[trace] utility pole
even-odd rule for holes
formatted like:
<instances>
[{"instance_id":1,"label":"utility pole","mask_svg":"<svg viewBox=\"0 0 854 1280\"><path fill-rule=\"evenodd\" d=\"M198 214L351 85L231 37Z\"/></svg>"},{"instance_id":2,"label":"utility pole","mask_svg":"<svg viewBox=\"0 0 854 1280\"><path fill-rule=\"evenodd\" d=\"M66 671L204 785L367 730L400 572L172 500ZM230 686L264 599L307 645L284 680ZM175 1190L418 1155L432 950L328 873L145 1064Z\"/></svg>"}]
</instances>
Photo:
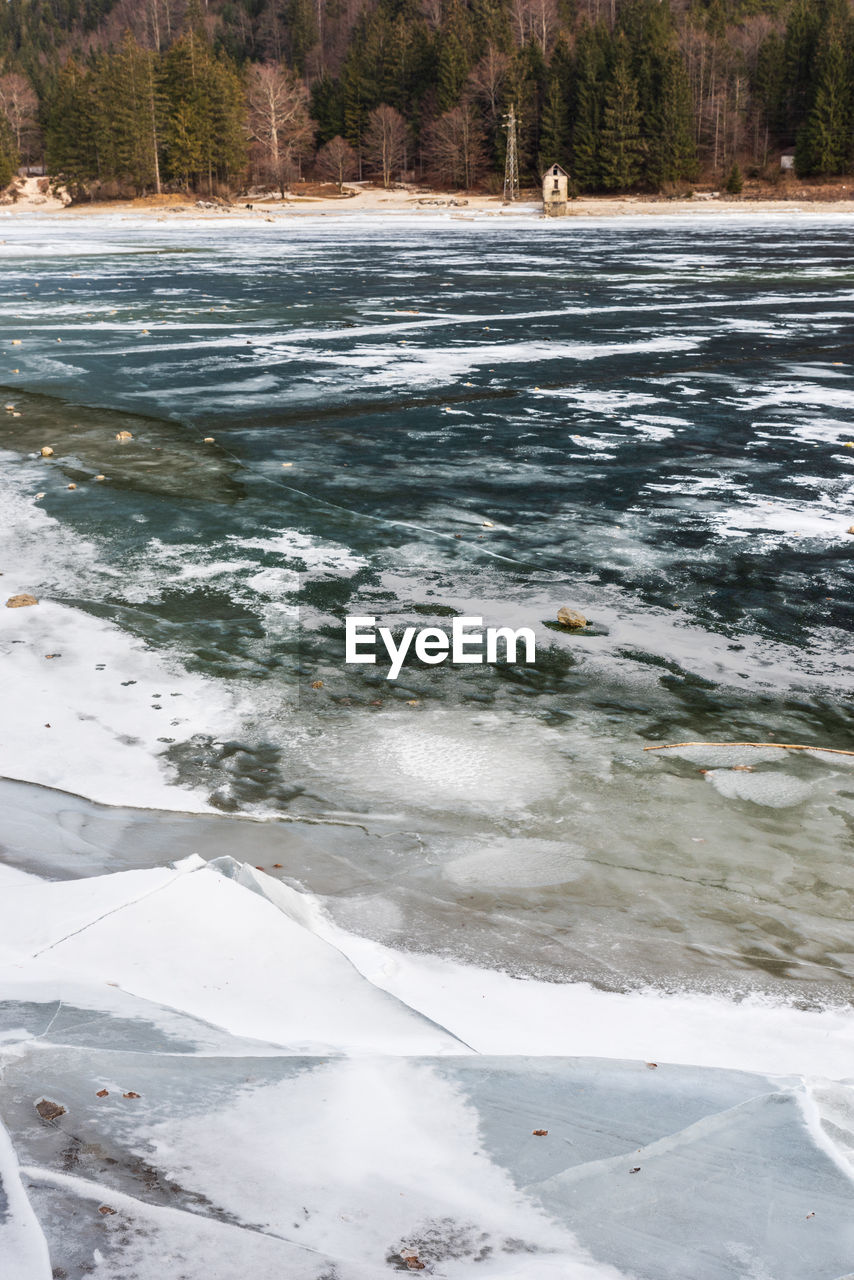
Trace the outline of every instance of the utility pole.
<instances>
[{"instance_id":1,"label":"utility pole","mask_svg":"<svg viewBox=\"0 0 854 1280\"><path fill-rule=\"evenodd\" d=\"M506 120L507 143L503 199L505 204L513 202L519 197L519 182L516 123L515 104L511 104Z\"/></svg>"}]
</instances>

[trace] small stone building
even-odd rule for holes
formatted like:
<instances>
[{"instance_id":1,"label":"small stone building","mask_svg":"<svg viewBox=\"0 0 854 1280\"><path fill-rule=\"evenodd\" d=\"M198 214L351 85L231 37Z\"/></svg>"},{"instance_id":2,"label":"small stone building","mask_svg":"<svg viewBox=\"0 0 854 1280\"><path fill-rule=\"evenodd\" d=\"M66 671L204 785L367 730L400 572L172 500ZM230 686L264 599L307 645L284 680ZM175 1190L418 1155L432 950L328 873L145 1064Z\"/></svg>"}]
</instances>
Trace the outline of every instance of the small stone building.
<instances>
[{"instance_id":1,"label":"small stone building","mask_svg":"<svg viewBox=\"0 0 854 1280\"><path fill-rule=\"evenodd\" d=\"M550 217L565 216L567 212L569 174L559 165L555 164L549 167L543 175L542 182L544 216Z\"/></svg>"}]
</instances>

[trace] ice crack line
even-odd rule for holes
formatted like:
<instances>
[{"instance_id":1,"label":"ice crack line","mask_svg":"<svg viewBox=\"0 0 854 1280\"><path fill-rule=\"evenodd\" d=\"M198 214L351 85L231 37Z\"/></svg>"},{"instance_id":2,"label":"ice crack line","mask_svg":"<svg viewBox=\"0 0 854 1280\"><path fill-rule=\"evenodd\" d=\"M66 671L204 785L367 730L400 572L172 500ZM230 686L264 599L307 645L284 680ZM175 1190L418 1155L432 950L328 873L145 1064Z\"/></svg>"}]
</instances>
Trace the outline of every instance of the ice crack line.
<instances>
[{"instance_id":1,"label":"ice crack line","mask_svg":"<svg viewBox=\"0 0 854 1280\"><path fill-rule=\"evenodd\" d=\"M58 946L65 941L84 932L101 921L170 887L178 879L189 872L179 870L175 875L165 882L134 898L124 901L93 919L89 920L78 928L54 940L33 954L30 958L35 959Z\"/></svg>"}]
</instances>

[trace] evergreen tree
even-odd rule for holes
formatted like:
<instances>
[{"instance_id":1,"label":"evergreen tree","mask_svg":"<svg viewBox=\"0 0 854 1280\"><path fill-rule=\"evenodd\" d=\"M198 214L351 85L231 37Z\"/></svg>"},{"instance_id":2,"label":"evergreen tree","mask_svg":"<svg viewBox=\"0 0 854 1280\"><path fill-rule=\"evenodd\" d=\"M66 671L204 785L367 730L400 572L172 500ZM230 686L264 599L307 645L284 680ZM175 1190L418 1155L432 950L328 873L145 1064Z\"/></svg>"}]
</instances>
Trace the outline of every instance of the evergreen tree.
<instances>
[{"instance_id":1,"label":"evergreen tree","mask_svg":"<svg viewBox=\"0 0 854 1280\"><path fill-rule=\"evenodd\" d=\"M637 184L643 172L643 143L640 132L640 114L637 88L631 67L631 54L626 36L621 31L615 43L614 59L607 85L606 99L602 120L599 157L602 186L607 190L625 190Z\"/></svg>"},{"instance_id":2,"label":"evergreen tree","mask_svg":"<svg viewBox=\"0 0 854 1280\"><path fill-rule=\"evenodd\" d=\"M344 137L359 153L369 113L380 104L380 88L383 47L386 31L382 15L363 10L354 30L341 73L341 90L343 109Z\"/></svg>"},{"instance_id":3,"label":"evergreen tree","mask_svg":"<svg viewBox=\"0 0 854 1280\"><path fill-rule=\"evenodd\" d=\"M662 56L656 77L656 93L648 111L644 135L647 141L645 175L646 181L656 189L666 183L695 177L698 168L693 129L693 112L690 89L684 67L675 50L671 49Z\"/></svg>"},{"instance_id":4,"label":"evergreen tree","mask_svg":"<svg viewBox=\"0 0 854 1280\"><path fill-rule=\"evenodd\" d=\"M573 58L565 38L561 36L556 42L548 67L548 78L543 106L539 145L539 167L540 175L550 164L558 163L565 167L569 167L570 135L570 99L573 77Z\"/></svg>"},{"instance_id":5,"label":"evergreen tree","mask_svg":"<svg viewBox=\"0 0 854 1280\"><path fill-rule=\"evenodd\" d=\"M825 34L816 61L816 75L814 99L807 120L798 133L795 158L796 170L799 176L814 174L839 175L849 171L852 155L852 87L847 62L843 34L839 23L834 23Z\"/></svg>"},{"instance_id":6,"label":"evergreen tree","mask_svg":"<svg viewBox=\"0 0 854 1280\"><path fill-rule=\"evenodd\" d=\"M90 184L99 176L96 134L100 122L96 121L95 103L91 78L74 59L69 59L59 73L50 105L46 131L46 159L48 170L54 180L65 185L74 200L87 196Z\"/></svg>"},{"instance_id":7,"label":"evergreen tree","mask_svg":"<svg viewBox=\"0 0 854 1280\"><path fill-rule=\"evenodd\" d=\"M640 132L646 143L643 178L646 183L656 188L679 179L693 177L696 171L696 153L693 128L693 105L686 71L677 47L669 0L630 0L620 11L620 30L624 33L632 55L632 69L637 85Z\"/></svg>"},{"instance_id":8,"label":"evergreen tree","mask_svg":"<svg viewBox=\"0 0 854 1280\"><path fill-rule=\"evenodd\" d=\"M15 175L19 162L19 155L12 130L5 118L0 115L0 191L8 186Z\"/></svg>"},{"instance_id":9,"label":"evergreen tree","mask_svg":"<svg viewBox=\"0 0 854 1280\"><path fill-rule=\"evenodd\" d=\"M246 102L244 90L234 66L225 54L216 55L195 21L190 7L186 32L169 51L165 61L163 83L167 104L164 147L169 176L188 186L213 192L215 182L226 183L244 167L246 156Z\"/></svg>"},{"instance_id":10,"label":"evergreen tree","mask_svg":"<svg viewBox=\"0 0 854 1280\"><path fill-rule=\"evenodd\" d=\"M511 63L505 91L507 108L513 102L516 109L518 158L520 179L539 182L540 127L547 87L548 71L540 45L532 38L519 51Z\"/></svg>"},{"instance_id":11,"label":"evergreen tree","mask_svg":"<svg viewBox=\"0 0 854 1280\"><path fill-rule=\"evenodd\" d=\"M164 85L168 106L164 134L164 147L167 173L169 178L188 188L196 184L203 167L204 138L203 140L200 42L191 30L174 45L166 57L164 69Z\"/></svg>"},{"instance_id":12,"label":"evergreen tree","mask_svg":"<svg viewBox=\"0 0 854 1280\"><path fill-rule=\"evenodd\" d=\"M576 46L575 71L570 109L572 127L571 150L571 171L573 180L580 190L589 191L598 189L601 183L601 170L599 152L599 141L604 103L606 67L606 51L610 46L610 36L602 25L594 27L585 26L580 33Z\"/></svg>"},{"instance_id":13,"label":"evergreen tree","mask_svg":"<svg viewBox=\"0 0 854 1280\"><path fill-rule=\"evenodd\" d=\"M812 83L813 67L820 26L820 16L814 0L796 0L788 21L784 40L782 77L783 91L780 106L781 125L789 143L794 141L798 129L807 116L812 95Z\"/></svg>"},{"instance_id":14,"label":"evergreen tree","mask_svg":"<svg viewBox=\"0 0 854 1280\"><path fill-rule=\"evenodd\" d=\"M539 168L541 172L555 163L563 165L568 163L566 154L568 141L568 108L565 90L559 76L550 75L543 113L539 144Z\"/></svg>"},{"instance_id":15,"label":"evergreen tree","mask_svg":"<svg viewBox=\"0 0 854 1280\"><path fill-rule=\"evenodd\" d=\"M288 34L289 54L295 68L301 73L305 72L307 54L317 43L319 35L316 6L312 0L289 0L287 7L287 15L286 26Z\"/></svg>"},{"instance_id":16,"label":"evergreen tree","mask_svg":"<svg viewBox=\"0 0 854 1280\"><path fill-rule=\"evenodd\" d=\"M437 100L440 111L448 111L459 104L464 86L471 68L463 43L456 32L452 31L440 42L437 73Z\"/></svg>"},{"instance_id":17,"label":"evergreen tree","mask_svg":"<svg viewBox=\"0 0 854 1280\"><path fill-rule=\"evenodd\" d=\"M311 90L311 115L316 125L317 143L321 146L344 133L344 103L341 82L324 75L315 81Z\"/></svg>"},{"instance_id":18,"label":"evergreen tree","mask_svg":"<svg viewBox=\"0 0 854 1280\"><path fill-rule=\"evenodd\" d=\"M785 93L784 76L784 44L780 34L772 32L762 43L758 53L755 73L751 87L752 94L758 114L760 127L763 131L766 149L771 135L777 137L785 132L784 117L785 113L784 100Z\"/></svg>"},{"instance_id":19,"label":"evergreen tree","mask_svg":"<svg viewBox=\"0 0 854 1280\"><path fill-rule=\"evenodd\" d=\"M146 190L160 190L160 174L158 148L158 126L161 110L153 54L139 46L128 32L118 53L104 60L102 72L106 97L110 100L110 119L112 123L113 141L112 173L121 180L129 183L139 195Z\"/></svg>"}]
</instances>

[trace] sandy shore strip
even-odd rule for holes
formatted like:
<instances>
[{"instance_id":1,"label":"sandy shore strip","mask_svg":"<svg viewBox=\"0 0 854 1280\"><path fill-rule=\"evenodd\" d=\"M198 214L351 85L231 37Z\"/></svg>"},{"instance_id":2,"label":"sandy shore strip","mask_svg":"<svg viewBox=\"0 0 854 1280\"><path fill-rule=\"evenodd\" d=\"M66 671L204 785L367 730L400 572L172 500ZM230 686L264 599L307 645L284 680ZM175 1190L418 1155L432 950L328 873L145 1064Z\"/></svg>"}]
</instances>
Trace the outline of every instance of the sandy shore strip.
<instances>
[{"instance_id":1,"label":"sandy shore strip","mask_svg":"<svg viewBox=\"0 0 854 1280\"><path fill-rule=\"evenodd\" d=\"M206 198L174 194L72 205L54 195L40 193L37 179L31 178L21 183L19 199L0 210L0 217L34 214L72 218L91 217L99 214L145 216L161 221L168 220L250 218L263 221L296 216L410 215L435 216L442 213L458 220L513 216L542 217L542 202L531 192L525 192L520 200L506 205L501 195L475 195L425 190L416 186L386 190L366 184L348 184L340 197L330 188L316 185L313 194L291 194L284 198L248 196L236 197L231 204ZM586 196L570 201L567 219L610 218L624 216L724 215L735 214L744 216L804 214L826 216L854 216L854 199L834 200L787 195L778 199L756 199L701 192L690 198L679 199L650 196Z\"/></svg>"}]
</instances>

